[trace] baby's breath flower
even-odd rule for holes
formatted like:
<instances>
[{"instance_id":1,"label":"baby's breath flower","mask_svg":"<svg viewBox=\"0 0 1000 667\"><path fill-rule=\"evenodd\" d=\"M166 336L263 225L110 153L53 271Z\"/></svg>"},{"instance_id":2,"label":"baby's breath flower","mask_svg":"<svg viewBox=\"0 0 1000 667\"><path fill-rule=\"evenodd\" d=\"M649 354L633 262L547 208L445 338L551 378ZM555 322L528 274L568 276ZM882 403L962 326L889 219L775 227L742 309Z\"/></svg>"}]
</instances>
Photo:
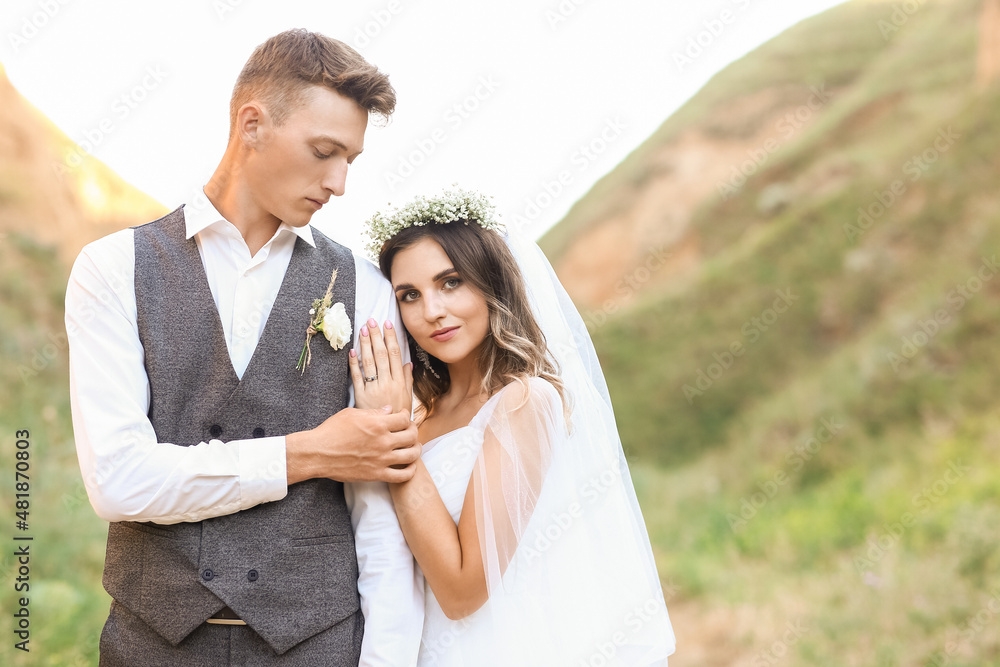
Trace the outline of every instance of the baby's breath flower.
<instances>
[{"instance_id":1,"label":"baby's breath flower","mask_svg":"<svg viewBox=\"0 0 1000 667\"><path fill-rule=\"evenodd\" d=\"M445 224L460 220L467 224L472 220L485 229L503 233L504 228L496 213L492 198L480 193L454 187L431 199L419 195L407 205L387 212L377 212L365 224L368 240L365 247L373 258L377 258L385 242L406 228L431 224Z\"/></svg>"}]
</instances>

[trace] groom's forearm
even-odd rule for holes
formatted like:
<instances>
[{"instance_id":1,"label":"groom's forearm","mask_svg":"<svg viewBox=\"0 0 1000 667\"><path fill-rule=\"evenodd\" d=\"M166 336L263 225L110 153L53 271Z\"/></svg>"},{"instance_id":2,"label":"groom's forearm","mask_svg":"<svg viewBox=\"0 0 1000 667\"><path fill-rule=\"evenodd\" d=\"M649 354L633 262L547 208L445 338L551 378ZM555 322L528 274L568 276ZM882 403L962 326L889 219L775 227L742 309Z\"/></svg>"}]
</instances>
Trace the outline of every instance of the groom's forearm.
<instances>
[{"instance_id":1,"label":"groom's forearm","mask_svg":"<svg viewBox=\"0 0 1000 667\"><path fill-rule=\"evenodd\" d=\"M417 430L410 420L408 409L393 413L376 410L362 410L348 408L337 413L314 429L293 433L286 436L286 471L288 485L314 478L328 478L343 482L357 482L378 481L397 483L409 480L413 476L414 463L420 456L420 446L417 442Z\"/></svg>"},{"instance_id":2,"label":"groom's forearm","mask_svg":"<svg viewBox=\"0 0 1000 667\"><path fill-rule=\"evenodd\" d=\"M290 434L285 438L286 448L286 460L287 484L291 485L305 480L325 476L320 473L316 455L317 447L312 431L304 431Z\"/></svg>"}]
</instances>

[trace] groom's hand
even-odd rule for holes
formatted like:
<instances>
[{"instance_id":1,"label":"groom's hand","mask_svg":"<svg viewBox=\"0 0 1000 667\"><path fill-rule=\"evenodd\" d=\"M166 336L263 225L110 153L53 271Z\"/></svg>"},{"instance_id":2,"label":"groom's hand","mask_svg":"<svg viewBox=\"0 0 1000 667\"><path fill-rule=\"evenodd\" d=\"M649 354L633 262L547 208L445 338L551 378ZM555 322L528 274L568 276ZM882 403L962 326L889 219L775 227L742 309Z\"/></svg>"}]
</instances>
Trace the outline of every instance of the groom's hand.
<instances>
[{"instance_id":1,"label":"groom's hand","mask_svg":"<svg viewBox=\"0 0 1000 667\"><path fill-rule=\"evenodd\" d=\"M417 441L417 429L410 419L409 409L393 413L388 406L384 408L363 410L350 408L340 411L312 430L294 433L286 436L286 466L289 485L311 478L328 478L344 482L380 481L395 483L407 482L415 472L415 462L420 458L421 448Z\"/></svg>"}]
</instances>

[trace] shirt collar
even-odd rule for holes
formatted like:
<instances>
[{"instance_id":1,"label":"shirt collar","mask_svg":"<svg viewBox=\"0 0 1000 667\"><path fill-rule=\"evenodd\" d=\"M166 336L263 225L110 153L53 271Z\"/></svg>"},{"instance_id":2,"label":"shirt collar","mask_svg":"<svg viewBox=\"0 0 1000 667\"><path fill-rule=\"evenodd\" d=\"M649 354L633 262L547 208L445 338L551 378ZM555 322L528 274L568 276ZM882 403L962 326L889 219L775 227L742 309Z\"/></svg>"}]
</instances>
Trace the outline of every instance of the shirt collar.
<instances>
[{"instance_id":1,"label":"shirt collar","mask_svg":"<svg viewBox=\"0 0 1000 667\"><path fill-rule=\"evenodd\" d=\"M189 239L200 232L213 225L220 222L232 223L225 219L200 189L195 196L184 203L183 209L186 229L186 238ZM283 222L279 225L276 235L283 230L293 233L314 248L315 244L310 223L300 227L296 227Z\"/></svg>"}]
</instances>

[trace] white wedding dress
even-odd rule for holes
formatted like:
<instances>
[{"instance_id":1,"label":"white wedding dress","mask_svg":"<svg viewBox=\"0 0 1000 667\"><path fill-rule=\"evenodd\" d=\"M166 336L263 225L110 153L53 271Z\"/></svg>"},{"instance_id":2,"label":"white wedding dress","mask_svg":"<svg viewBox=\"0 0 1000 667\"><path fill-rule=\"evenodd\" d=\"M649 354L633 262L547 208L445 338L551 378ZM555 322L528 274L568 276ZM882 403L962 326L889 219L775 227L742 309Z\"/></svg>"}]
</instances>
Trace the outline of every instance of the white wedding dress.
<instances>
[{"instance_id":1,"label":"white wedding dress","mask_svg":"<svg viewBox=\"0 0 1000 667\"><path fill-rule=\"evenodd\" d=\"M486 465L481 455L486 438L517 439L543 454L544 464L525 463L525 452L511 452L504 441L505 494L517 486L519 498L511 498L512 515L530 514L525 521L512 520L520 539L505 572L499 573L504 535L487 535L493 530L492 511L477 499L481 538L485 542L490 598L484 607L458 622L447 618L426 583L425 618L418 667L565 667L666 665L675 642L645 532L636 530L628 492L632 489L623 459L582 475L566 429L558 392L543 379L533 378L528 404L512 417L511 408L521 399L521 386L510 385L496 394L482 407L470 424L425 443L422 457L452 518L458 523L470 480L478 466Z\"/></svg>"}]
</instances>

